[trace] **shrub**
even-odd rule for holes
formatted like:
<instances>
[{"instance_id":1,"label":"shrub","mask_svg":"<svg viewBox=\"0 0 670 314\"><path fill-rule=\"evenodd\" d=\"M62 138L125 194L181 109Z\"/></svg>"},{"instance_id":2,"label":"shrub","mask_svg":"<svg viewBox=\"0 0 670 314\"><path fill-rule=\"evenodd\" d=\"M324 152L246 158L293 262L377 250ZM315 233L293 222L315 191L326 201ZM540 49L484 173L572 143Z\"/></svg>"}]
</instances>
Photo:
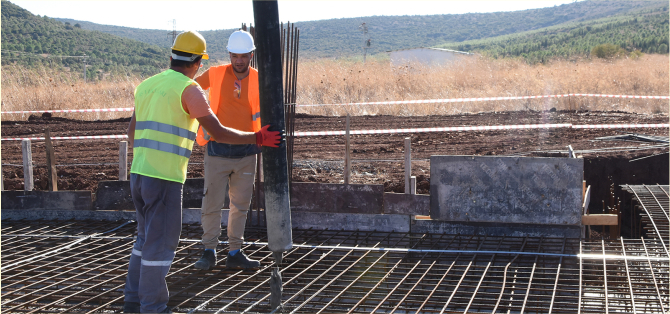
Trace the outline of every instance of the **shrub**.
<instances>
[{"instance_id":1,"label":"shrub","mask_svg":"<svg viewBox=\"0 0 670 314\"><path fill-rule=\"evenodd\" d=\"M601 44L594 47L591 52L592 57L594 55L599 58L611 59L612 58L619 58L626 55L626 51L619 46L611 44Z\"/></svg>"},{"instance_id":2,"label":"shrub","mask_svg":"<svg viewBox=\"0 0 670 314\"><path fill-rule=\"evenodd\" d=\"M634 59L638 59L644 55L640 50L634 50L629 54L629 58Z\"/></svg>"}]
</instances>

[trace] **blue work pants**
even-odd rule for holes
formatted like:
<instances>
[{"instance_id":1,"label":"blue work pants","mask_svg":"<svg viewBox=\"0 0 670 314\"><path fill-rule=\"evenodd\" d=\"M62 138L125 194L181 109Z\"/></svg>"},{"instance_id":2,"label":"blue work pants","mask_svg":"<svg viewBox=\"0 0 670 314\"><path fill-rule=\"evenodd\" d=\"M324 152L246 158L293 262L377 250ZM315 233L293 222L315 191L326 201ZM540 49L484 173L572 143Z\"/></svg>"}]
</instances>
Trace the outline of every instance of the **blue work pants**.
<instances>
[{"instance_id":1,"label":"blue work pants","mask_svg":"<svg viewBox=\"0 0 670 314\"><path fill-rule=\"evenodd\" d=\"M137 231L137 238L131 254L124 293L126 302L137 302L141 304L141 313L157 313L165 310L169 298L166 277L174 258L181 231L182 221L182 200L183 184L131 173L130 180L132 198L136 209Z\"/></svg>"}]
</instances>

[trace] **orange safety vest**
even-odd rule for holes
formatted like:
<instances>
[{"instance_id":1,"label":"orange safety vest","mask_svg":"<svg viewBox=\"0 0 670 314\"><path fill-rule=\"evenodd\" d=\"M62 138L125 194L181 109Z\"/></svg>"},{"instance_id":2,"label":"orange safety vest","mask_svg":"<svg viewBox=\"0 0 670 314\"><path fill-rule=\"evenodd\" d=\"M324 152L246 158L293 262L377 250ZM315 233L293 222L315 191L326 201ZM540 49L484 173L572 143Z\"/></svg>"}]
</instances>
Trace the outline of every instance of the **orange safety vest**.
<instances>
[{"instance_id":1,"label":"orange safety vest","mask_svg":"<svg viewBox=\"0 0 670 314\"><path fill-rule=\"evenodd\" d=\"M210 86L209 91L209 100L210 106L213 112L218 118L222 125L244 131L250 131L257 132L261 129L260 108L258 80L258 73L256 69L250 68L248 76L242 80L241 93L237 88L234 83L237 78L233 72L232 64L212 67L208 70ZM214 140L201 125L197 133L196 142L201 146L206 145L209 141Z\"/></svg>"}]
</instances>

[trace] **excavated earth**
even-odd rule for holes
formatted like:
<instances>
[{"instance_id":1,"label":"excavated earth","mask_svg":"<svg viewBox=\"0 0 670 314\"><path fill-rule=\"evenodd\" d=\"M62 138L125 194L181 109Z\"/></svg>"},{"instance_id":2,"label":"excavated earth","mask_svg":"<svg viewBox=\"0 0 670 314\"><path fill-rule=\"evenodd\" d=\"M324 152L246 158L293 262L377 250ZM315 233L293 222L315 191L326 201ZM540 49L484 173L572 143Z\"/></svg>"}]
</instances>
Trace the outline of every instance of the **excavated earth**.
<instances>
[{"instance_id":1,"label":"excavated earth","mask_svg":"<svg viewBox=\"0 0 670 314\"><path fill-rule=\"evenodd\" d=\"M595 138L633 133L668 137L668 128L608 129L581 129L559 128L545 129L494 131L477 131L360 135L351 135L352 184L383 184L385 192L404 192L404 138L411 137L412 175L417 176L417 193L429 194L430 166L429 159L431 155L486 155L509 156L566 157L569 144L585 159L585 180L593 187L595 195L605 199L608 188L622 184L668 184L668 147L651 149L645 147L659 144L634 141L602 141ZM351 130L372 129L386 129L523 124L570 123L574 125L593 124L668 123L668 116L664 114L641 114L621 112L565 111L527 111L469 114L459 115L404 117L392 116L357 116L351 118ZM119 139L97 139L93 140L53 140L60 190L96 190L99 180L118 180ZM303 182L342 183L345 149L345 136L309 136L295 138L292 180ZM46 115L30 116L27 121L2 121L2 137L42 137L45 129L49 128L52 136L73 136L125 134L129 119L102 121L82 121ZM23 183L21 141L2 141L2 171L5 190L23 190ZM345 117L315 116L300 114L295 118L295 131L339 131L345 129ZM47 190L46 161L44 141L32 141L35 190ZM188 177L203 177L203 148L196 146L193 151ZM129 161L133 151L129 148Z\"/></svg>"}]
</instances>

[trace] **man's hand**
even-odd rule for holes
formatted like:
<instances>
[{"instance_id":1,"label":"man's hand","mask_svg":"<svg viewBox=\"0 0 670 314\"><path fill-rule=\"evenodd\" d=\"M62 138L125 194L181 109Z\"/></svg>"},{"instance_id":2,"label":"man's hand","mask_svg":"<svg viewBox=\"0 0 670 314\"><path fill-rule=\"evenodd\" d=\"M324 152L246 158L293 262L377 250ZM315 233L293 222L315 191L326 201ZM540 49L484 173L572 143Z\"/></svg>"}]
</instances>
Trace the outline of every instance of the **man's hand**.
<instances>
[{"instance_id":1,"label":"man's hand","mask_svg":"<svg viewBox=\"0 0 670 314\"><path fill-rule=\"evenodd\" d=\"M260 146L274 147L278 147L278 146L283 140L283 132L277 131L269 131L268 129L271 125L267 125L263 127L262 126L261 130L255 133L256 137L256 144Z\"/></svg>"}]
</instances>

